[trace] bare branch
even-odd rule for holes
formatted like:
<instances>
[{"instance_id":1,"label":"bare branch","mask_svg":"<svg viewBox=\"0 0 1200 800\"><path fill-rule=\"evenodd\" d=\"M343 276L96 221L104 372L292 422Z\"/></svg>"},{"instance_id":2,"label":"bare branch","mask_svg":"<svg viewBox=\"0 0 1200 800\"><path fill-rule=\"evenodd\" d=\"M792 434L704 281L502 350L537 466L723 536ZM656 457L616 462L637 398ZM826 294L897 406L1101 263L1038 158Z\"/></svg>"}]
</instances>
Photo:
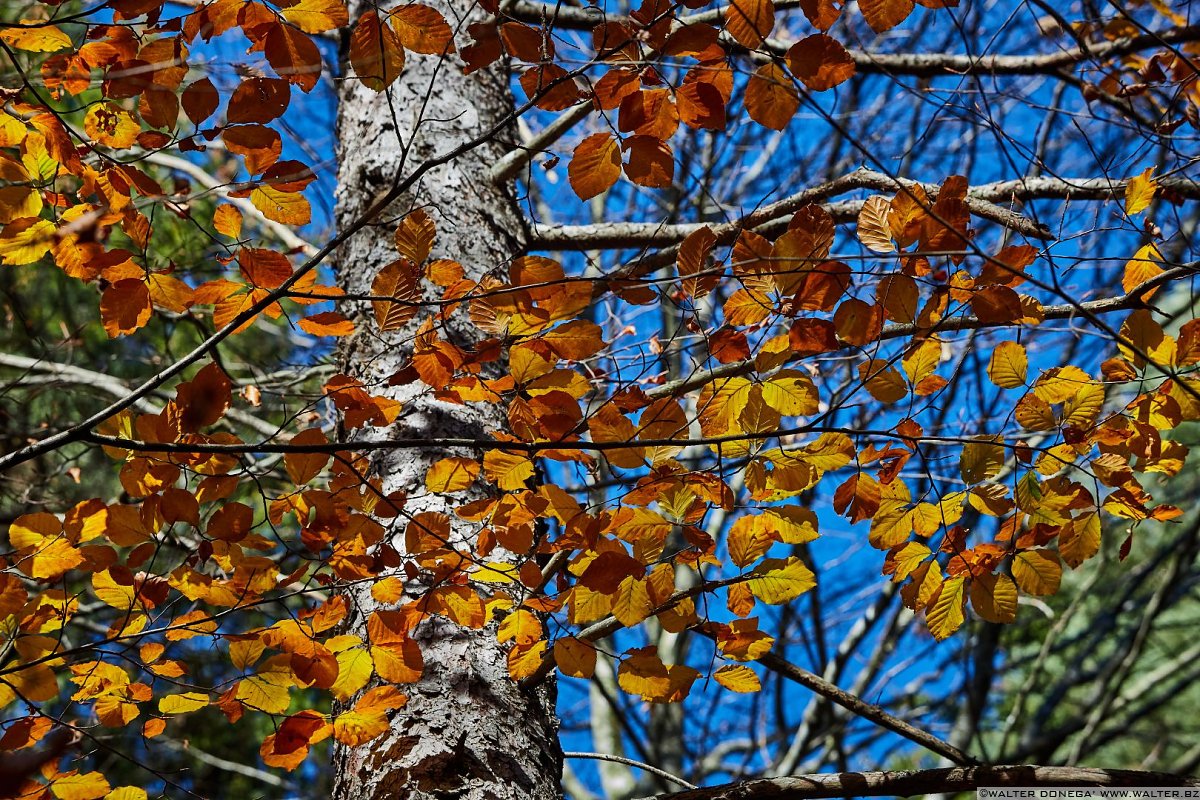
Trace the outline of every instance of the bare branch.
<instances>
[{"instance_id":1,"label":"bare branch","mask_svg":"<svg viewBox=\"0 0 1200 800\"><path fill-rule=\"evenodd\" d=\"M1055 238L1047 227L999 204L1053 199L1108 200L1122 196L1129 181L1104 178L1061 178L1044 176L984 184L969 189L966 202L972 213L1030 237L1044 240ZM786 217L803 207L853 190L895 191L902 185L909 188L919 187L935 200L939 186L903 179L896 181L882 173L862 168L758 209L733 222L708 225L717 236L718 243L730 244L742 230L751 229L764 235L782 233L786 228ZM534 226L531 248L545 250L574 250L666 247L676 244L706 223L661 224L624 222L568 226ZM1167 177L1158 180L1162 189L1185 199L1200 199L1200 183L1187 178ZM838 223L857 219L862 200L824 205Z\"/></svg>"},{"instance_id":2,"label":"bare branch","mask_svg":"<svg viewBox=\"0 0 1200 800\"><path fill-rule=\"evenodd\" d=\"M1069 767L1020 765L1016 766L979 766L893 772L866 772L819 774L755 780L656 796L661 800L774 800L802 800L821 798L883 796L908 797L927 794L970 791L980 787L1093 786L1182 787L1200 786L1200 778L1157 772Z\"/></svg>"}]
</instances>

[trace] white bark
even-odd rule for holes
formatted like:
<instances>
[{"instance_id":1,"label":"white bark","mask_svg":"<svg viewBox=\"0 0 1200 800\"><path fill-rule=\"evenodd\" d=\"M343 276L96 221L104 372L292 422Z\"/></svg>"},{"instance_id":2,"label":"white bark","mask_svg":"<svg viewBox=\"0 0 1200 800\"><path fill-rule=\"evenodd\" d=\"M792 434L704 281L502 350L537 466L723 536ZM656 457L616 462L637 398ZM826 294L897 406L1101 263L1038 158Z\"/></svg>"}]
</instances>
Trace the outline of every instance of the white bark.
<instances>
[{"instance_id":1,"label":"white bark","mask_svg":"<svg viewBox=\"0 0 1200 800\"><path fill-rule=\"evenodd\" d=\"M554 713L553 680L535 689L520 688L508 677L505 646L497 643L494 624L474 632L439 618L421 623L415 634L425 656L424 676L418 683L400 687L409 698L406 706L393 714L389 733L363 746L335 749L335 797L344 800L447 797L498 800L560 797L561 756ZM352 78L342 84L338 134L339 162L337 213L339 227L347 228L396 177L480 135L512 110L512 98L500 71L463 75L458 60L408 54L405 70L386 96L366 88ZM398 257L393 245L395 222L412 208L422 207L438 225L434 256L459 260L469 276L477 279L520 251L525 227L509 189L482 179L504 152L503 143L489 142L431 171L380 220L353 235L338 253L339 285L349 292L368 293L376 272ZM406 363L415 323L405 330L380 335L367 303L355 309L359 331L342 350L344 370L366 383L374 393L388 393L405 404L398 422L387 433L397 437L481 436L504 425L503 409L494 405L455 406L431 400L424 385L387 388L386 379ZM424 492L424 475L430 463L451 454L444 451L398 449L373 454L372 470L384 479L384 491L405 490L409 495L406 516L426 510L450 513L458 504ZM353 594L351 633L365 634L366 619L379 607L366 588ZM461 346L479 335L461 316L441 332ZM472 4L458 0L438 6L455 27ZM453 535L464 549L474 541L476 527L456 520ZM410 580L410 597L417 597L427 588ZM369 6L352 3L352 20ZM394 533L401 534L406 517L399 517ZM406 163L400 163L403 146L408 148ZM492 552L489 561L505 557Z\"/></svg>"}]
</instances>

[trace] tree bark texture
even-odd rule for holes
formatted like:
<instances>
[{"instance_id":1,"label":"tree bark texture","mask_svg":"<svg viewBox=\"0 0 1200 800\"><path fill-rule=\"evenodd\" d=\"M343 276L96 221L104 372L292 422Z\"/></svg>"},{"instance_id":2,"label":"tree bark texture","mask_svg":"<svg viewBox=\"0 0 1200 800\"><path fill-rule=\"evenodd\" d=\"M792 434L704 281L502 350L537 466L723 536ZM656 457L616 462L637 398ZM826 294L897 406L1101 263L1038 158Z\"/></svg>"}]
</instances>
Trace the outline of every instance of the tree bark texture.
<instances>
[{"instance_id":1,"label":"tree bark texture","mask_svg":"<svg viewBox=\"0 0 1200 800\"><path fill-rule=\"evenodd\" d=\"M525 690L510 680L506 663L507 647L496 640L496 623L471 631L438 617L421 622L414 634L424 654L424 672L420 682L399 687L409 698L405 707L392 713L390 732L364 746L334 748L335 797L344 800L451 798L499 800L559 797L562 758L557 736L553 681ZM440 156L477 138L512 111L513 99L501 70L463 75L459 59L409 54L403 72L386 93L375 92L350 78L341 84L338 129L337 223L343 230L362 215L376 197L428 159ZM510 189L481 179L505 149L495 138L429 172L379 218L351 237L338 253L338 285L349 293L369 293L376 273L399 256L392 241L397 222L412 209L422 208L438 227L432 257L458 260L472 280L499 271L524 247L524 223ZM408 363L416 327L427 311L400 331L380 334L368 302L355 308L358 333L348 339L341 352L343 371L363 382L372 394L386 394L403 403L398 422L386 430L396 437L482 436L505 425L503 409L497 404L453 405L435 400L421 382L389 388L386 380ZM429 465L442 457L480 453L399 449L372 454L372 473L382 479L384 492L405 491L410 499L391 531L396 548L403 553L405 523L421 511L450 514L454 547L471 550L478 527L453 517L453 507L483 495L458 495L454 501L424 491L424 477ZM365 585L352 591L349 631L364 638L370 613L383 608ZM435 3L458 32L457 47L467 44L466 23L479 19L470 2ZM440 336L466 348L480 336L462 313L438 328ZM428 589L418 580L406 580L411 600ZM373 7L365 3L351 3L352 20ZM514 558L498 551L488 554L489 562Z\"/></svg>"}]
</instances>

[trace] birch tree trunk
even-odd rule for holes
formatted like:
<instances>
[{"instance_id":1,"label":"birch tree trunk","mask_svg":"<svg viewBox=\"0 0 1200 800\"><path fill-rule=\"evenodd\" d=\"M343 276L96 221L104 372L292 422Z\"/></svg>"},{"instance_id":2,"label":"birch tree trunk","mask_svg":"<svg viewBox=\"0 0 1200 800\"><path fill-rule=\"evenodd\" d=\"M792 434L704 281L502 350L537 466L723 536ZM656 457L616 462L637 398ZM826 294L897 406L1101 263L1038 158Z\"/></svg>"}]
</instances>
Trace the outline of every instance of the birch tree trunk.
<instances>
[{"instance_id":1,"label":"birch tree trunk","mask_svg":"<svg viewBox=\"0 0 1200 800\"><path fill-rule=\"evenodd\" d=\"M421 623L414 633L425 656L422 680L401 688L409 698L405 707L393 713L390 732L368 744L353 748L337 745L334 757L335 797L344 800L381 800L385 798L457 798L498 800L559 797L562 760L557 734L552 681L533 691L522 690L508 677L506 647L497 642L495 623L473 632L438 617ZM501 71L463 75L459 59L409 55L403 73L386 94L374 92L355 80L346 80L341 87L338 132L337 222L343 229L361 216L378 193L431 157L439 156L478 137L513 109L512 98ZM392 240L397 221L414 208L422 208L436 224L438 233L432 257L458 260L473 280L503 265L523 248L525 226L509 187L494 187L483 176L503 151L503 145L492 140L430 172L380 218L353 236L338 253L338 283L348 293L368 293L376 273L398 256ZM404 330L380 335L367 302L356 308L359 333L342 348L343 369L377 394L387 393L404 404L397 424L386 430L396 436L482 436L505 425L503 409L495 404L452 405L434 400L423 383L388 388L387 379L408 363L417 320ZM376 454L372 472L383 479L385 491L405 490L410 498L393 531L400 552L406 520L423 511L451 514L455 547L471 551L478 529L453 517L453 508L465 501L461 494L453 504L424 490L424 475L430 463L451 454L479 457L480 453L403 450ZM367 620L380 606L365 587L353 592L350 631L365 638ZM462 347L480 336L461 313L438 332ZM456 0L438 5L452 26L464 31L472 3ZM417 581L408 581L410 600L428 589ZM373 6L351 3L351 19ZM493 551L487 560L503 560L506 555Z\"/></svg>"}]
</instances>

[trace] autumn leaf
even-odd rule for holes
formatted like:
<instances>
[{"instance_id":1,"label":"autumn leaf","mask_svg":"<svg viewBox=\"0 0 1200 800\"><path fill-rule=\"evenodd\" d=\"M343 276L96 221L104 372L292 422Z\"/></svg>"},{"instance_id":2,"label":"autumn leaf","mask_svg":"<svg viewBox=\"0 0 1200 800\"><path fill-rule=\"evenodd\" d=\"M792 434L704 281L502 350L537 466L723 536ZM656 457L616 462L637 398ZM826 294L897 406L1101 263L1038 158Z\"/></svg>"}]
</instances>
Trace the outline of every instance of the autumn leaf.
<instances>
[{"instance_id":1,"label":"autumn leaf","mask_svg":"<svg viewBox=\"0 0 1200 800\"><path fill-rule=\"evenodd\" d=\"M295 4L283 7L280 12L284 18L306 33L315 34L347 26L349 19L345 4L340 0L300 0Z\"/></svg>"},{"instance_id":2,"label":"autumn leaf","mask_svg":"<svg viewBox=\"0 0 1200 800\"><path fill-rule=\"evenodd\" d=\"M787 64L793 75L804 83L810 91L824 91L834 88L852 77L856 71L856 65L853 58L837 40L823 34L815 34L799 41L788 50L786 57Z\"/></svg>"},{"instance_id":3,"label":"autumn leaf","mask_svg":"<svg viewBox=\"0 0 1200 800\"><path fill-rule=\"evenodd\" d=\"M314 479L324 468L330 459L330 454L319 452L289 452L284 455L285 467L291 480L298 486L308 483ZM317 428L311 428L300 432L291 439L289 444L299 447L326 444L328 440L324 432Z\"/></svg>"},{"instance_id":4,"label":"autumn leaf","mask_svg":"<svg viewBox=\"0 0 1200 800\"><path fill-rule=\"evenodd\" d=\"M206 694L194 692L172 695L166 695L159 698L158 707L160 713L171 715L187 713L207 707L211 702L211 698Z\"/></svg>"},{"instance_id":5,"label":"autumn leaf","mask_svg":"<svg viewBox=\"0 0 1200 800\"><path fill-rule=\"evenodd\" d=\"M713 676L721 686L732 691L740 693L753 693L761 690L761 684L757 675L748 667L744 665L726 665L714 672Z\"/></svg>"},{"instance_id":6,"label":"autumn leaf","mask_svg":"<svg viewBox=\"0 0 1200 800\"><path fill-rule=\"evenodd\" d=\"M404 47L412 52L434 55L455 52L451 27L439 11L427 5L417 3L413 3L396 8L391 14L391 23Z\"/></svg>"},{"instance_id":7,"label":"autumn leaf","mask_svg":"<svg viewBox=\"0 0 1200 800\"><path fill-rule=\"evenodd\" d=\"M590 643L569 637L557 639L554 644L553 651L557 667L565 676L582 678L591 678L596 667L597 653L595 648Z\"/></svg>"},{"instance_id":8,"label":"autumn leaf","mask_svg":"<svg viewBox=\"0 0 1200 800\"><path fill-rule=\"evenodd\" d=\"M860 241L867 247L876 252L885 253L895 251L889 220L891 205L887 199L881 196L872 196L866 200L858 216L857 234Z\"/></svg>"},{"instance_id":9,"label":"autumn leaf","mask_svg":"<svg viewBox=\"0 0 1200 800\"><path fill-rule=\"evenodd\" d=\"M50 785L51 791L58 800L97 800L104 797L109 793L111 788L107 780L98 772L78 773L73 771L54 778Z\"/></svg>"},{"instance_id":10,"label":"autumn leaf","mask_svg":"<svg viewBox=\"0 0 1200 800\"><path fill-rule=\"evenodd\" d=\"M48 252L55 237L55 228L49 221L30 217L23 217L11 221L0 230L0 264L12 266L20 266L36 262Z\"/></svg>"},{"instance_id":11,"label":"autumn leaf","mask_svg":"<svg viewBox=\"0 0 1200 800\"><path fill-rule=\"evenodd\" d=\"M458 457L441 459L433 464L426 473L426 487L430 492L441 493L457 492L469 488L478 476L480 471L480 464L477 460Z\"/></svg>"},{"instance_id":12,"label":"autumn leaf","mask_svg":"<svg viewBox=\"0 0 1200 800\"><path fill-rule=\"evenodd\" d=\"M125 149L132 146L141 130L139 125L127 112L112 104L100 104L91 107L84 119L84 131L99 144L116 149Z\"/></svg>"},{"instance_id":13,"label":"autumn leaf","mask_svg":"<svg viewBox=\"0 0 1200 800\"><path fill-rule=\"evenodd\" d=\"M929 605L926 615L927 624L935 639L940 641L946 639L960 627L964 620L964 608L966 583L964 577L958 576L945 579Z\"/></svg>"},{"instance_id":14,"label":"autumn leaf","mask_svg":"<svg viewBox=\"0 0 1200 800\"><path fill-rule=\"evenodd\" d=\"M914 8L914 0L860 0L859 7L871 28L877 33L883 33L895 27L905 20L910 15Z\"/></svg>"},{"instance_id":15,"label":"autumn leaf","mask_svg":"<svg viewBox=\"0 0 1200 800\"><path fill-rule=\"evenodd\" d=\"M1149 243L1141 247L1125 265L1122 286L1123 290L1128 293L1164 272L1157 262L1163 261L1162 256L1155 244ZM1154 295L1155 290L1144 292L1141 296L1148 299Z\"/></svg>"},{"instance_id":16,"label":"autumn leaf","mask_svg":"<svg viewBox=\"0 0 1200 800\"><path fill-rule=\"evenodd\" d=\"M993 348L988 367L988 376L995 385L999 387L1009 389L1021 387L1026 384L1027 376L1028 360L1024 346L1015 342L1003 342Z\"/></svg>"},{"instance_id":17,"label":"autumn leaf","mask_svg":"<svg viewBox=\"0 0 1200 800\"><path fill-rule=\"evenodd\" d=\"M753 50L761 45L773 30L775 9L771 0L732 0L726 8L724 18L726 31L740 44Z\"/></svg>"},{"instance_id":18,"label":"autumn leaf","mask_svg":"<svg viewBox=\"0 0 1200 800\"><path fill-rule=\"evenodd\" d=\"M40 53L57 51L74 46L71 38L58 27L43 20L21 19L21 25L30 27L10 27L0 28L0 40L17 50Z\"/></svg>"},{"instance_id":19,"label":"autumn leaf","mask_svg":"<svg viewBox=\"0 0 1200 800\"><path fill-rule=\"evenodd\" d=\"M1151 203L1158 189L1158 184L1152 176L1154 168L1148 168L1128 181L1125 191L1125 211L1127 215L1132 216L1144 211Z\"/></svg>"},{"instance_id":20,"label":"autumn leaf","mask_svg":"<svg viewBox=\"0 0 1200 800\"><path fill-rule=\"evenodd\" d=\"M1023 591L1029 594L1042 596L1057 593L1063 570L1057 557L1053 552L1043 549L1034 549L1019 552L1014 555L1012 561L1012 572L1018 586Z\"/></svg>"},{"instance_id":21,"label":"autumn leaf","mask_svg":"<svg viewBox=\"0 0 1200 800\"><path fill-rule=\"evenodd\" d=\"M747 111L753 120L766 127L777 130L783 130L791 120L799 106L799 97L786 73L773 62L759 68L750 78L747 84L745 100Z\"/></svg>"},{"instance_id":22,"label":"autumn leaf","mask_svg":"<svg viewBox=\"0 0 1200 800\"><path fill-rule=\"evenodd\" d=\"M620 150L617 140L609 133L598 133L587 137L575 148L568 170L570 183L577 196L582 200L587 200L607 190L615 183L621 172L621 161Z\"/></svg>"},{"instance_id":23,"label":"autumn leaf","mask_svg":"<svg viewBox=\"0 0 1200 800\"><path fill-rule=\"evenodd\" d=\"M307 199L298 192L282 191L270 185L262 185L254 189L250 195L250 201L267 219L288 225L299 226L308 224L311 220L311 207Z\"/></svg>"},{"instance_id":24,"label":"autumn leaf","mask_svg":"<svg viewBox=\"0 0 1200 800\"><path fill-rule=\"evenodd\" d=\"M789 602L812 588L816 585L813 573L796 556L783 559L765 559L752 573L753 577L748 580L747 584L753 594L765 603L775 605Z\"/></svg>"},{"instance_id":25,"label":"autumn leaf","mask_svg":"<svg viewBox=\"0 0 1200 800\"><path fill-rule=\"evenodd\" d=\"M389 729L388 712L403 707L408 698L390 685L369 690L354 706L352 710L344 712L336 717L333 724L333 735L340 742L349 746L356 746L372 740Z\"/></svg>"},{"instance_id":26,"label":"autumn leaf","mask_svg":"<svg viewBox=\"0 0 1200 800\"><path fill-rule=\"evenodd\" d=\"M403 45L391 26L381 24L378 12L368 11L361 16L352 30L350 42L349 59L355 73L365 86L377 92L382 91L397 79L404 67L404 54Z\"/></svg>"}]
</instances>

